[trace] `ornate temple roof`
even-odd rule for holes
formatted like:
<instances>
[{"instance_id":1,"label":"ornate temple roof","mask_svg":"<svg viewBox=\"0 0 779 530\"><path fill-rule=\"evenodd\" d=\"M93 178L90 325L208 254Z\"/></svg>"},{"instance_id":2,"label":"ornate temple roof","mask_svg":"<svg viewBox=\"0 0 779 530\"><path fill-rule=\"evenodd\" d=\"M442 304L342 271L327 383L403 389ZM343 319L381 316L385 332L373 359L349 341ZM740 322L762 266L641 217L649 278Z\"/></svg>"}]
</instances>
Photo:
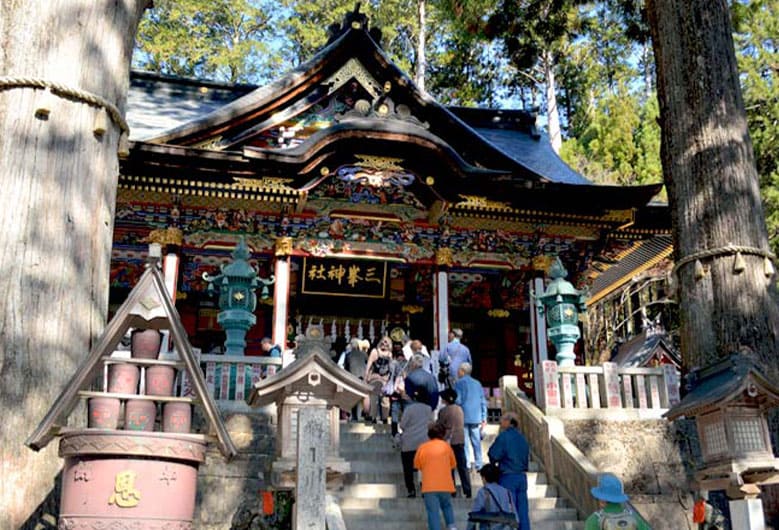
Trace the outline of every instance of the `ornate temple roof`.
<instances>
[{"instance_id":1,"label":"ornate temple roof","mask_svg":"<svg viewBox=\"0 0 779 530\"><path fill-rule=\"evenodd\" d=\"M253 249L269 249L283 215L300 252L312 252L312 243L341 249L342 226L347 225L349 252L386 256L402 254L410 261L431 261L441 238L455 250L454 263L522 268L537 254L563 253L581 271L589 268L592 258L624 252L651 236L668 234L671 225L667 207L650 203L663 186L597 186L568 166L552 149L547 137L536 128L536 114L525 110L481 109L443 106L422 90L383 53L363 15L354 12L315 56L267 86L230 85L133 72L127 113L133 141L129 156L120 160L120 191L142 200L188 197L202 207L243 208L268 214L253 240ZM209 212L187 212L190 230L204 232ZM363 234L365 222L377 223L375 233ZM202 244L202 236L188 235L190 243ZM123 211L132 217L138 206ZM126 225L128 234L139 227Z\"/></svg>"},{"instance_id":2,"label":"ornate temple roof","mask_svg":"<svg viewBox=\"0 0 779 530\"><path fill-rule=\"evenodd\" d=\"M547 138L535 128L535 115L525 111L445 107L417 88L408 76L389 60L372 38L364 24L352 22L339 36L307 62L265 87L231 86L136 73L132 77L128 116L134 138L156 145L164 144L201 148L220 153L242 153L244 158L267 161L271 166L293 164L300 173L323 150L323 143L347 147L355 143L381 153L389 143L409 158L438 157L435 166L444 166L459 178L482 177L502 184L495 187L495 195L532 188L534 184L589 184L587 179L567 166L551 148ZM626 193L640 195L639 202L645 204L658 191L659 185L620 191L623 201ZM136 144L136 149L154 152L141 144ZM610 193L604 188L600 189L602 196Z\"/></svg>"}]
</instances>

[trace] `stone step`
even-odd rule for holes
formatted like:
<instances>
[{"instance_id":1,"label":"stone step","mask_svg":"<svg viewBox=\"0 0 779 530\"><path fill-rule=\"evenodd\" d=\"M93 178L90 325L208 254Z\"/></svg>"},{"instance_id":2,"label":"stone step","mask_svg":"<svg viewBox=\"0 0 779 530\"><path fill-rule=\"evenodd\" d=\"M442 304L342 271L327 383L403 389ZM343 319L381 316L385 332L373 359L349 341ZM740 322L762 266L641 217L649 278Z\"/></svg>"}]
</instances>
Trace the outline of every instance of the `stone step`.
<instances>
[{"instance_id":1,"label":"stone step","mask_svg":"<svg viewBox=\"0 0 779 530\"><path fill-rule=\"evenodd\" d=\"M400 461L400 450L393 448L391 444L388 445L384 444L349 443L340 446L339 454L342 458L352 461L356 460L380 462L388 459ZM540 466L537 461L531 460L528 467L528 471L540 471ZM485 464L488 460L486 450L483 454Z\"/></svg>"},{"instance_id":2,"label":"stone step","mask_svg":"<svg viewBox=\"0 0 779 530\"><path fill-rule=\"evenodd\" d=\"M412 499L399 499L399 505L388 508L380 508L369 510L341 509L345 520L348 530L369 528L374 530L377 524L388 518L390 523L394 523L394 528L402 528L406 529L415 528L426 528L426 514L423 500L419 497ZM558 528L565 527L560 523L577 521L577 513L575 509L566 507L549 509L535 510L531 508L530 519L534 530L540 528L536 525L545 522L553 522L559 525L548 528ZM470 510L470 505L457 506L453 507L457 527L466 528L467 514ZM583 521L579 527L583 529Z\"/></svg>"},{"instance_id":3,"label":"stone step","mask_svg":"<svg viewBox=\"0 0 779 530\"><path fill-rule=\"evenodd\" d=\"M368 528L372 530L425 530L427 526L424 504L420 496L414 499L406 498L399 449L393 449L389 426L358 423L341 423L340 455L350 463L352 472L345 477L345 487L339 494L345 525L348 530ZM532 460L528 474L528 492L533 530L583 530L585 524L577 519L577 513L565 499L559 498L557 488L549 484L541 466ZM458 485L459 496L452 499L458 528L463 529L467 528L467 513L471 510L473 500L464 498ZM486 437L482 441L482 449L485 462L488 449L498 432L498 425L487 425ZM475 494L482 485L481 477L475 472L471 472L472 489Z\"/></svg>"},{"instance_id":4,"label":"stone step","mask_svg":"<svg viewBox=\"0 0 779 530\"><path fill-rule=\"evenodd\" d=\"M408 508L408 498L367 498L343 497L340 504L342 510L358 511L373 510L380 510L392 512L398 510L404 510ZM552 510L565 508L569 508L568 503L563 499L555 497L548 497L532 498L528 500L531 511ZM455 512L468 512L472 509L473 499L468 499L462 496L451 499Z\"/></svg>"},{"instance_id":5,"label":"stone step","mask_svg":"<svg viewBox=\"0 0 779 530\"><path fill-rule=\"evenodd\" d=\"M340 495L343 498L365 498L372 499L403 498L406 494L406 490L402 479L402 475L399 476L400 482L396 483L386 482L367 482L355 483L346 485ZM553 498L557 497L558 493L557 487L549 484L537 484L528 490L528 495L529 499L538 498ZM481 482L472 482L472 489L474 493L482 486ZM459 490L459 477L457 482Z\"/></svg>"},{"instance_id":6,"label":"stone step","mask_svg":"<svg viewBox=\"0 0 779 530\"><path fill-rule=\"evenodd\" d=\"M344 514L344 522L347 530L360 530L368 528L372 530L398 530L399 526L390 513L378 513L371 517L360 515ZM572 520L531 520L533 530L584 530L584 522ZM403 522L403 530L428 530L425 512L422 505L420 518L412 522L410 521ZM463 530L467 529L467 516L459 516L455 513L456 529ZM442 520L441 527L445 528Z\"/></svg>"}]
</instances>

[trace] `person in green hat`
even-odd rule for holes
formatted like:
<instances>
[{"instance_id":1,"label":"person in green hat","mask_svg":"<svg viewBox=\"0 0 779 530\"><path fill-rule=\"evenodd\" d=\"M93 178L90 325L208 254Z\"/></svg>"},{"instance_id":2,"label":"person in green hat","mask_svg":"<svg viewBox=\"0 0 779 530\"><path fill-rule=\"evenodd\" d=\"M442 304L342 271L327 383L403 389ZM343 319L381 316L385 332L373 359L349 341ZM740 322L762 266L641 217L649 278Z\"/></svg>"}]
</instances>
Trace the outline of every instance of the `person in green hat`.
<instances>
[{"instance_id":1,"label":"person in green hat","mask_svg":"<svg viewBox=\"0 0 779 530\"><path fill-rule=\"evenodd\" d=\"M590 515L585 522L585 530L651 530L650 526L635 512L627 505L628 497L624 492L621 480L612 473L602 473L598 478L598 483L596 487L591 488L591 493L599 502L599 510Z\"/></svg>"}]
</instances>

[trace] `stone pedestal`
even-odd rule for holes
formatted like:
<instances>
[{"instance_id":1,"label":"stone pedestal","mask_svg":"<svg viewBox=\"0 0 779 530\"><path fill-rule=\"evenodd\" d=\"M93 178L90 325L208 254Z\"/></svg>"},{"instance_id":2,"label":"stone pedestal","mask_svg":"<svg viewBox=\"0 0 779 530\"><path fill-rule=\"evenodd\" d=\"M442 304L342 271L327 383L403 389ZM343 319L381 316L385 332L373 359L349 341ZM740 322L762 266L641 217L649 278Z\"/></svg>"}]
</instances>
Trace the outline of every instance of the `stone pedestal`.
<instances>
[{"instance_id":1,"label":"stone pedestal","mask_svg":"<svg viewBox=\"0 0 779 530\"><path fill-rule=\"evenodd\" d=\"M762 501L758 498L752 499L744 499L730 500L729 504L731 519L731 528L735 529L750 530L765 530L765 524L763 506Z\"/></svg>"},{"instance_id":2,"label":"stone pedestal","mask_svg":"<svg viewBox=\"0 0 779 530\"><path fill-rule=\"evenodd\" d=\"M257 383L248 400L253 407L276 403L278 419L277 457L272 466L272 482L276 488L295 488L296 530L325 529L326 510L325 492L327 488L339 488L344 474L350 471L349 463L339 457L339 409L348 410L369 394L371 388L335 364L321 345L312 344L296 350L297 360L276 374Z\"/></svg>"},{"instance_id":3,"label":"stone pedestal","mask_svg":"<svg viewBox=\"0 0 779 530\"><path fill-rule=\"evenodd\" d=\"M306 406L300 408L298 412L298 425L306 428L298 428L297 443L297 456L296 491L298 493L293 520L293 527L298 530L325 530L325 512L326 471L328 452L329 420L326 408L322 406Z\"/></svg>"}]
</instances>

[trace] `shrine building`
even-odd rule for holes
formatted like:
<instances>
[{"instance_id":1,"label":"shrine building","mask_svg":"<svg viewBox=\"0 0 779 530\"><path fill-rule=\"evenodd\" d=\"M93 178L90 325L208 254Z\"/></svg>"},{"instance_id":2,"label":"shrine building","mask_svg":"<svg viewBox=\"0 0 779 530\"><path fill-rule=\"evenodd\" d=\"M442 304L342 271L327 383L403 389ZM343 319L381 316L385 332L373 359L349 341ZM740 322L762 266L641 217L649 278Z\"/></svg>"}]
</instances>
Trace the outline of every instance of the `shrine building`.
<instances>
[{"instance_id":1,"label":"shrine building","mask_svg":"<svg viewBox=\"0 0 779 530\"><path fill-rule=\"evenodd\" d=\"M128 105L132 139L129 155L121 159L111 266L111 304L117 307L142 273L149 242L161 242L174 257L176 304L192 344L206 353L219 349L225 337L215 318L219 309L202 273L215 274L243 236L263 283L258 289L257 323L247 336L247 355L261 354L259 342L264 335L285 348L311 324L320 324L341 350L348 337L378 338L383 334L420 339L432 351L444 346L449 328L460 327L475 359L474 375L492 387L502 374L517 374L526 385L532 385L533 304L530 293L543 288L543 275L558 255L569 274L568 280L580 288L592 284L623 257L657 237L667 237L671 225L666 207L652 202L662 185L630 187L595 185L566 165L553 150L530 111L445 107L420 90L383 52L363 15L351 14L323 50L296 69L267 86L225 85L134 72Z\"/></svg>"}]
</instances>

